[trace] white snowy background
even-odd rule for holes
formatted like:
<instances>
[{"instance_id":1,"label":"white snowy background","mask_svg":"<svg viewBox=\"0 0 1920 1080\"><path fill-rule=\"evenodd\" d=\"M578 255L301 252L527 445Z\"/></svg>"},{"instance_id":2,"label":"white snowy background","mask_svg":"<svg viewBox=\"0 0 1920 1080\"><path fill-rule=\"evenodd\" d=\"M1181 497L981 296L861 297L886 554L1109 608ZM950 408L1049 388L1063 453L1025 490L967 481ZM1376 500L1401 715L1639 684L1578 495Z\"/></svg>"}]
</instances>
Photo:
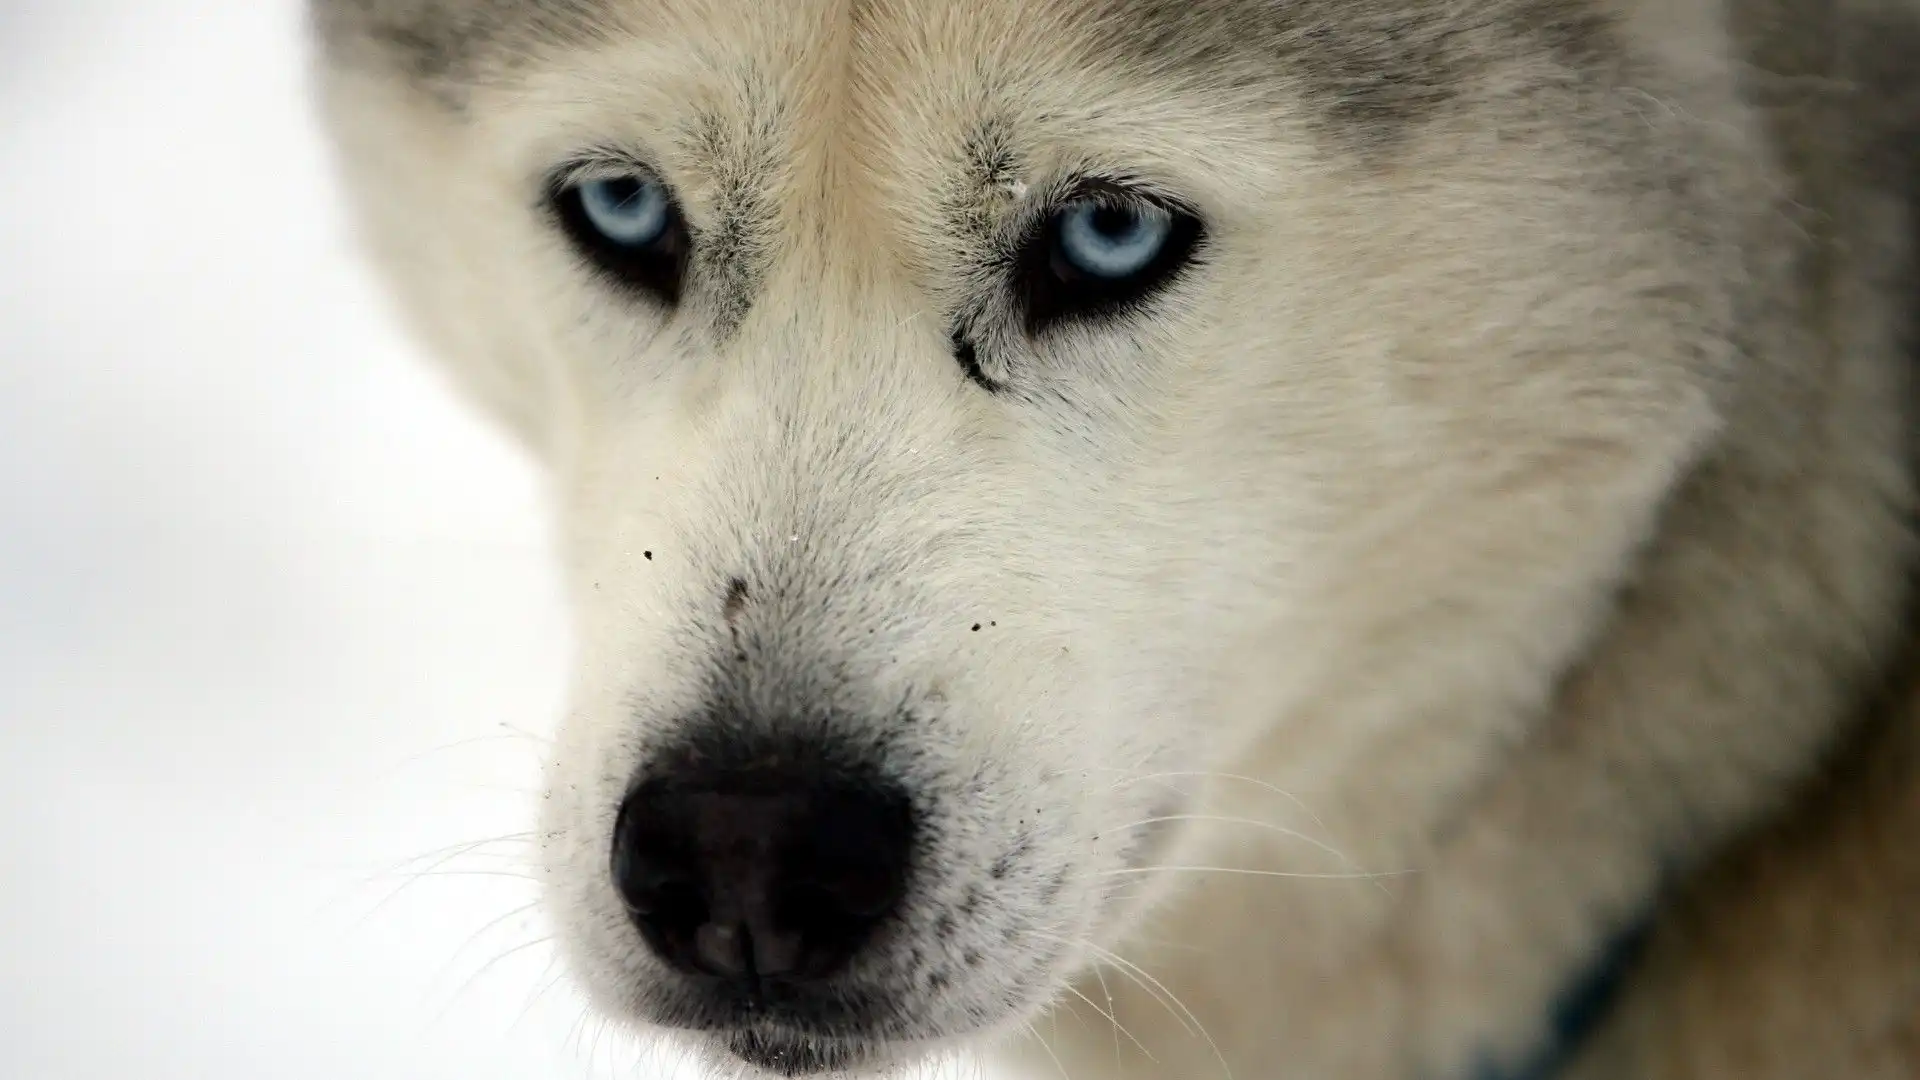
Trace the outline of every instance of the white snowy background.
<instances>
[{"instance_id":1,"label":"white snowy background","mask_svg":"<svg viewBox=\"0 0 1920 1080\"><path fill-rule=\"evenodd\" d=\"M0 0L0 1076L13 1080L561 1080L674 1076L673 1058L615 1040L558 981L515 834L527 829L541 737L559 708L568 647L536 475L512 447L458 406L403 338L349 248L306 102L297 0Z\"/></svg>"}]
</instances>

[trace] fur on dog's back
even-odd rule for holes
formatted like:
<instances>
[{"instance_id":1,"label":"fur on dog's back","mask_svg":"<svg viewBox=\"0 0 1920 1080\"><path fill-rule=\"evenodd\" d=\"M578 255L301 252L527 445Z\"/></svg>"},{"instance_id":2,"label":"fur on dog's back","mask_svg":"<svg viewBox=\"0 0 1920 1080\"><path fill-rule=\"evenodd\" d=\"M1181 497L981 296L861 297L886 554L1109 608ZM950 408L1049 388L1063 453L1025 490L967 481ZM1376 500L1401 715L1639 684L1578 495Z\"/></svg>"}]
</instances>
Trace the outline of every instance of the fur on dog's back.
<instances>
[{"instance_id":1,"label":"fur on dog's back","mask_svg":"<svg viewBox=\"0 0 1920 1080\"><path fill-rule=\"evenodd\" d=\"M875 1067L1049 1018L1031 1061L1077 1078L1373 1080L1517 1076L1564 1056L1569 1080L1772 1080L1920 1075L1920 631L1915 622L1920 6L1911 0L915 0L755 6L756 0L317 0L328 106L368 236L407 312L464 385L554 469L585 654L543 807L544 869L575 972L617 1019L695 1029L714 1054L820 1045ZM813 1031L693 1007L686 983L648 952L607 881L616 807L649 767L685 768L741 732L780 741L802 730L906 778L936 841L910 899L839 1000L879 1001L868 1021ZM1211 214L1208 248L1165 297L1051 339L1007 316L992 231L1060 178L1117 161ZM647 146L700 225L687 297L637 303L567 256L540 204L569 152ZM1556 1025L1554 1000L1611 959L1625 965L1611 1008ZM1650 924L1642 952L1609 944Z\"/></svg>"}]
</instances>

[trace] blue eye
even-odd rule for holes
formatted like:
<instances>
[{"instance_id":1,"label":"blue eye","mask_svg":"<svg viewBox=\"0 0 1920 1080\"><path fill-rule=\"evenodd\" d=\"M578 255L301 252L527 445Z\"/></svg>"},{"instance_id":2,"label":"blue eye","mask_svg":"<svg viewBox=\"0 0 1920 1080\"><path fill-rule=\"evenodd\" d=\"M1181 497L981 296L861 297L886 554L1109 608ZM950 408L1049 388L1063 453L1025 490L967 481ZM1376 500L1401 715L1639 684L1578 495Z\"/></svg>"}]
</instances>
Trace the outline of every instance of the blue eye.
<instances>
[{"instance_id":1,"label":"blue eye","mask_svg":"<svg viewBox=\"0 0 1920 1080\"><path fill-rule=\"evenodd\" d=\"M1098 279L1113 281L1129 278L1152 266L1174 232L1174 217L1168 211L1144 202L1118 202L1102 199L1084 199L1069 205L1057 215L1055 227L1058 256L1063 265L1060 269Z\"/></svg>"},{"instance_id":2,"label":"blue eye","mask_svg":"<svg viewBox=\"0 0 1920 1080\"><path fill-rule=\"evenodd\" d=\"M1037 334L1063 322L1121 318L1151 299L1195 262L1205 242L1205 223L1175 200L1159 198L1121 185L1096 182L1062 203L1030 232L1016 254L1014 283L1020 297L1029 334Z\"/></svg>"},{"instance_id":3,"label":"blue eye","mask_svg":"<svg viewBox=\"0 0 1920 1080\"><path fill-rule=\"evenodd\" d=\"M632 175L582 182L577 188L580 207L587 221L610 242L627 247L640 247L656 243L665 236L672 221L673 209L671 200L664 186L655 181Z\"/></svg>"},{"instance_id":4,"label":"blue eye","mask_svg":"<svg viewBox=\"0 0 1920 1080\"><path fill-rule=\"evenodd\" d=\"M558 179L548 193L559 222L579 253L608 278L625 287L638 289L671 306L679 301L689 261L691 238L670 188L642 171L588 180Z\"/></svg>"}]
</instances>

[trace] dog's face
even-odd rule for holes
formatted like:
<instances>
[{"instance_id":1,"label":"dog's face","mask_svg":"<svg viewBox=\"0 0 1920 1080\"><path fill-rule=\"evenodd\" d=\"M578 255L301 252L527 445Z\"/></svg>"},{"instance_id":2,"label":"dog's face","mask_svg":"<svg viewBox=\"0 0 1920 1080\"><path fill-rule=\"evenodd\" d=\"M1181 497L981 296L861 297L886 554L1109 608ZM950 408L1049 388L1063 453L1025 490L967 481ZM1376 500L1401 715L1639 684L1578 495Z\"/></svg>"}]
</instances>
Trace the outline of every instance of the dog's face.
<instances>
[{"instance_id":1,"label":"dog's face","mask_svg":"<svg viewBox=\"0 0 1920 1080\"><path fill-rule=\"evenodd\" d=\"M1605 26L1577 45L1538 25L1441 34L1446 5L1103 0L766 3L762 0L583 0L557 5L332 1L317 10L329 50L328 99L357 203L408 312L477 396L523 434L552 468L579 629L578 679L549 774L542 827L550 905L576 973L605 1011L781 1073L875 1066L1028 1020L1147 904L1203 789L1180 782L1263 746L1334 812L1395 745L1443 722L1459 741L1433 768L1450 777L1500 735L1504 706L1538 696L1705 423L1704 299L1684 293L1685 240L1650 224L1649 197L1608 171L1610 134L1568 120L1583 68L1609 55Z\"/></svg>"}]
</instances>

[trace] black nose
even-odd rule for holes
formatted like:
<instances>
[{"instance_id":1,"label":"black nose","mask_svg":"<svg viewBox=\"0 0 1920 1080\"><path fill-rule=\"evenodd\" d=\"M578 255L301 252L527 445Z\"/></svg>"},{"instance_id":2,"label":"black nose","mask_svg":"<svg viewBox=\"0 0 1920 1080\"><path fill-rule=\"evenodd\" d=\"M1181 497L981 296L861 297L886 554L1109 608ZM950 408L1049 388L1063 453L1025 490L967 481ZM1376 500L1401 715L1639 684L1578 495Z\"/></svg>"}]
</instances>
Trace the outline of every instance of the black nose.
<instances>
[{"instance_id":1,"label":"black nose","mask_svg":"<svg viewBox=\"0 0 1920 1080\"><path fill-rule=\"evenodd\" d=\"M634 921L652 951L676 968L757 989L763 979L803 984L840 970L895 908L904 889L913 830L910 803L896 786L812 765L794 764L722 769L683 767L635 786L619 810L613 841L612 875Z\"/></svg>"}]
</instances>

